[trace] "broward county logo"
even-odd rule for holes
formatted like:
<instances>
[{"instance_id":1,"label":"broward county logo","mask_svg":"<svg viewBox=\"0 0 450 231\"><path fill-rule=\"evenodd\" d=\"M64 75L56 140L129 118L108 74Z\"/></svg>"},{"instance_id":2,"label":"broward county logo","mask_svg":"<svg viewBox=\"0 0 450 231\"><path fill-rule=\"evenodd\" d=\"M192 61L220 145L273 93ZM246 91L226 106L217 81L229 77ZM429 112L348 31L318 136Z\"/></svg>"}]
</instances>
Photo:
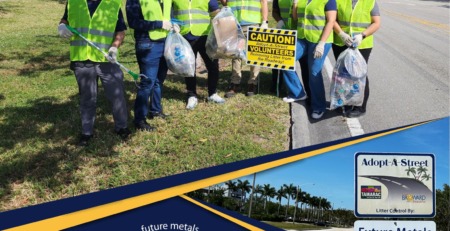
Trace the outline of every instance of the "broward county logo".
<instances>
[{"instance_id":1,"label":"broward county logo","mask_svg":"<svg viewBox=\"0 0 450 231\"><path fill-rule=\"evenodd\" d=\"M381 186L368 186L362 185L361 188L361 199L381 199Z\"/></svg>"},{"instance_id":2,"label":"broward county logo","mask_svg":"<svg viewBox=\"0 0 450 231\"><path fill-rule=\"evenodd\" d=\"M426 195L422 195L418 194L417 195L413 194L403 194L402 196L402 200L407 202L416 203L425 203L426 201Z\"/></svg>"}]
</instances>

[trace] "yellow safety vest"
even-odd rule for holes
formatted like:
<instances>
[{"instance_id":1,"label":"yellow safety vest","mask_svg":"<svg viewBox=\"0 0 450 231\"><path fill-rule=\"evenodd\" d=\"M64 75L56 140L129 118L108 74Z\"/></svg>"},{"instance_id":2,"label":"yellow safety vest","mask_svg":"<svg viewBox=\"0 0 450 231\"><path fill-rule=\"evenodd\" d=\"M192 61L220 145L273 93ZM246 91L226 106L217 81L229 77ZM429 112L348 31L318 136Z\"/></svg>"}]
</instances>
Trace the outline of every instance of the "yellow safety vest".
<instances>
[{"instance_id":1,"label":"yellow safety vest","mask_svg":"<svg viewBox=\"0 0 450 231\"><path fill-rule=\"evenodd\" d=\"M196 36L208 35L211 27L210 21L210 17L208 9L209 0L173 0L173 16L177 19L182 21L181 29L180 33L183 35L187 34L190 32Z\"/></svg>"},{"instance_id":2,"label":"yellow safety vest","mask_svg":"<svg viewBox=\"0 0 450 231\"><path fill-rule=\"evenodd\" d=\"M336 0L338 12L338 22L343 31L352 36L362 33L366 29L370 26L371 22L371 12L375 4L375 0L359 0L356 4L354 9L352 9L352 0ZM373 36L371 35L365 38L358 47L360 49L369 48L373 48ZM345 42L338 36L334 36L334 44L340 46L344 46Z\"/></svg>"},{"instance_id":3,"label":"yellow safety vest","mask_svg":"<svg viewBox=\"0 0 450 231\"><path fill-rule=\"evenodd\" d=\"M308 0L299 0L297 7L298 21L297 29L298 33L298 38L307 40L313 43L318 43L322 34L324 28L326 24L326 19L325 6L329 0L312 0L308 4ZM325 42L329 43L333 43L333 33L332 32Z\"/></svg>"},{"instance_id":4,"label":"yellow safety vest","mask_svg":"<svg viewBox=\"0 0 450 231\"><path fill-rule=\"evenodd\" d=\"M107 52L111 46L114 39L115 30L118 18L118 14L121 6L121 0L104 0L100 3L92 17L91 18L86 0L69 0L67 5L68 9L68 20L71 26L86 38L91 41L104 51ZM90 60L96 62L108 62L104 55L78 36L72 36L70 44L70 61L83 61Z\"/></svg>"},{"instance_id":5,"label":"yellow safety vest","mask_svg":"<svg viewBox=\"0 0 450 231\"><path fill-rule=\"evenodd\" d=\"M152 21L161 21L166 20L170 21L170 16L171 10L172 0L140 0L140 3L143 16L145 20ZM167 31L163 29L157 29L149 31L149 35L150 39L155 40L156 40L167 37L168 31ZM161 4L163 4L163 10L161 10Z\"/></svg>"},{"instance_id":6,"label":"yellow safety vest","mask_svg":"<svg viewBox=\"0 0 450 231\"><path fill-rule=\"evenodd\" d=\"M278 3L278 4L280 11L280 15L285 24L284 29L295 29L295 27L293 27L292 20L292 0L279 0Z\"/></svg>"},{"instance_id":7,"label":"yellow safety vest","mask_svg":"<svg viewBox=\"0 0 450 231\"><path fill-rule=\"evenodd\" d=\"M261 9L261 1L259 0L228 0L227 2L227 6L229 6L232 10L234 15L238 21L239 22L245 21L257 24L260 24L262 20Z\"/></svg>"}]
</instances>

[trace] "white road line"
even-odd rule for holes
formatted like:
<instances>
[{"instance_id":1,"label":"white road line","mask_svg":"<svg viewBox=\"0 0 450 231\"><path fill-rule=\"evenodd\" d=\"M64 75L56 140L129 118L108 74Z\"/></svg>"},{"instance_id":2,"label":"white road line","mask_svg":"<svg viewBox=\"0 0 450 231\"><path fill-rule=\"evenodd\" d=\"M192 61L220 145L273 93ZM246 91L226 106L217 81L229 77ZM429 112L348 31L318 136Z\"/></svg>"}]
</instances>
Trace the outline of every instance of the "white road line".
<instances>
[{"instance_id":1,"label":"white road line","mask_svg":"<svg viewBox=\"0 0 450 231\"><path fill-rule=\"evenodd\" d=\"M359 121L357 118L346 118L347 127L349 128L350 133L352 137L365 134ZM328 57L327 56L324 63L324 67L327 74L329 78L330 82L331 82L332 77L333 67Z\"/></svg>"}]
</instances>

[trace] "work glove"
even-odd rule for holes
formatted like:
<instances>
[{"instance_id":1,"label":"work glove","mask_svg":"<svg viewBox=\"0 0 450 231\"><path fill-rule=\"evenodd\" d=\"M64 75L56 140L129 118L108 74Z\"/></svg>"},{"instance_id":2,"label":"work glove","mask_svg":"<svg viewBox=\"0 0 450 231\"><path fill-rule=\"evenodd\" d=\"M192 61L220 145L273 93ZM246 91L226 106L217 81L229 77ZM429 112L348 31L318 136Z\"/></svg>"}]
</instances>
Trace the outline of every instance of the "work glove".
<instances>
[{"instance_id":1,"label":"work glove","mask_svg":"<svg viewBox=\"0 0 450 231\"><path fill-rule=\"evenodd\" d=\"M173 23L173 30L175 33L179 33L180 31L180 26L179 25L175 23L174 25Z\"/></svg>"},{"instance_id":2,"label":"work glove","mask_svg":"<svg viewBox=\"0 0 450 231\"><path fill-rule=\"evenodd\" d=\"M267 21L263 21L260 26L260 28L265 29L269 28L268 27L268 22Z\"/></svg>"},{"instance_id":3,"label":"work glove","mask_svg":"<svg viewBox=\"0 0 450 231\"><path fill-rule=\"evenodd\" d=\"M344 42L346 46L351 47L353 43L353 40L349 34L348 34L343 31L342 30L339 34L339 36Z\"/></svg>"},{"instance_id":4,"label":"work glove","mask_svg":"<svg viewBox=\"0 0 450 231\"><path fill-rule=\"evenodd\" d=\"M314 58L317 59L322 57L324 53L324 48L325 42L321 41L319 41L319 42L316 46L314 52Z\"/></svg>"},{"instance_id":5,"label":"work glove","mask_svg":"<svg viewBox=\"0 0 450 231\"><path fill-rule=\"evenodd\" d=\"M164 20L162 24L162 29L169 31L173 29L173 25L172 22L168 21L169 20Z\"/></svg>"},{"instance_id":6,"label":"work glove","mask_svg":"<svg viewBox=\"0 0 450 231\"><path fill-rule=\"evenodd\" d=\"M283 28L285 24L283 20L279 20L277 23L276 28L278 29L282 29Z\"/></svg>"},{"instance_id":7,"label":"work glove","mask_svg":"<svg viewBox=\"0 0 450 231\"><path fill-rule=\"evenodd\" d=\"M73 36L73 34L66 26L66 24L62 23L60 23L58 27L58 32L60 37L68 39L72 37L70 36Z\"/></svg>"},{"instance_id":8,"label":"work glove","mask_svg":"<svg viewBox=\"0 0 450 231\"><path fill-rule=\"evenodd\" d=\"M353 47L358 47L361 43L363 39L363 38L362 34L358 34L354 36L353 41Z\"/></svg>"},{"instance_id":9,"label":"work glove","mask_svg":"<svg viewBox=\"0 0 450 231\"><path fill-rule=\"evenodd\" d=\"M108 60L108 61L112 63L116 63L117 61L117 55L118 51L117 47L113 47L113 46L109 48L107 56L106 54L105 56Z\"/></svg>"}]
</instances>

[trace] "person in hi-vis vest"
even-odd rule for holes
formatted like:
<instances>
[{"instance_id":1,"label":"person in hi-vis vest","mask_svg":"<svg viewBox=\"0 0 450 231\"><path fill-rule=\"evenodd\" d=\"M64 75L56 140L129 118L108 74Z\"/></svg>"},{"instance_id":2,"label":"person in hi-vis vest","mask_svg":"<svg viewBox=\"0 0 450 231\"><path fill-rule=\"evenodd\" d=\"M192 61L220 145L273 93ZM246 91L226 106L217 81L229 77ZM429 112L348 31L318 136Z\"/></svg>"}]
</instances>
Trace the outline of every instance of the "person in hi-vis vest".
<instances>
[{"instance_id":1,"label":"person in hi-vis vest","mask_svg":"<svg viewBox=\"0 0 450 231\"><path fill-rule=\"evenodd\" d=\"M208 88L208 102L221 104L226 101L217 94L217 86L219 78L219 67L217 59L211 60L207 55L205 46L208 34L211 28L211 18L215 16L220 10L217 0L173 0L172 10L174 18L181 22L180 31L181 35L189 42L196 57L198 52L200 54L208 72L207 86ZM186 109L191 110L197 106L198 102L196 87L197 83L197 79L195 75L194 77L185 77L185 80L187 92L187 102Z\"/></svg>"},{"instance_id":2,"label":"person in hi-vis vest","mask_svg":"<svg viewBox=\"0 0 450 231\"><path fill-rule=\"evenodd\" d=\"M135 101L134 110L134 124L137 130L150 131L156 129L147 123L146 118L148 114L151 120L157 117L165 119L167 115L163 113L161 102L163 84L167 74L168 68L164 56L165 38L171 29L178 33L180 29L178 25L171 22L171 12L172 0L127 0L126 7L127 18L129 27L134 29L135 46L137 61L140 69L140 73L145 75L148 78L141 78ZM147 105L150 98L150 106Z\"/></svg>"},{"instance_id":3,"label":"person in hi-vis vest","mask_svg":"<svg viewBox=\"0 0 450 231\"><path fill-rule=\"evenodd\" d=\"M267 0L220 0L223 6L227 6L231 8L234 15L238 21L242 28L244 34L246 37L247 33L248 27L255 27L268 28L268 7ZM241 67L242 69L242 63L241 59L232 59L232 71L231 82L228 91L225 95L226 99L232 97L240 90L240 86L242 77ZM257 88L257 79L259 74L260 68L259 66L250 66L250 77L248 82L248 86L246 96L253 96Z\"/></svg>"},{"instance_id":4,"label":"person in hi-vis vest","mask_svg":"<svg viewBox=\"0 0 450 231\"><path fill-rule=\"evenodd\" d=\"M308 67L309 71L309 85L311 93L311 115L312 119L321 119L326 110L326 100L322 72L322 68L327 55L331 48L331 44L333 40L333 28L336 18L336 0L294 0L293 8L292 12L293 16L293 21L297 22L297 31L296 58L297 60L304 56L307 56ZM282 71L285 84L289 92L288 97L282 100L286 102L293 102L306 99L308 97L303 88L295 71Z\"/></svg>"},{"instance_id":5,"label":"person in hi-vis vest","mask_svg":"<svg viewBox=\"0 0 450 231\"><path fill-rule=\"evenodd\" d=\"M277 20L276 29L283 29L296 30L298 25L293 25L292 12L292 8L293 0L273 0L272 5L272 15L276 22ZM301 71L301 75L304 88L307 95L310 95L309 82L309 73L307 61L307 57L303 56L299 61ZM276 93L280 90L275 88L278 86L280 89L283 82L283 79L281 75L281 71L276 69L272 69L272 86L270 92ZM309 106L309 97L306 101Z\"/></svg>"},{"instance_id":6,"label":"person in hi-vis vest","mask_svg":"<svg viewBox=\"0 0 450 231\"><path fill-rule=\"evenodd\" d=\"M338 56L346 49L353 46L358 48L367 63L373 46L373 34L379 29L381 22L379 8L375 0L336 0L338 9L337 18L334 28L335 35L332 47L335 58L337 61ZM366 111L367 102L369 97L369 80L367 75L364 93L364 98L362 106L345 106L343 111L345 116L351 118L358 117L364 115Z\"/></svg>"},{"instance_id":7,"label":"person in hi-vis vest","mask_svg":"<svg viewBox=\"0 0 450 231\"><path fill-rule=\"evenodd\" d=\"M128 114L124 91L123 78L123 74L116 62L118 54L118 49L124 39L126 27L121 10L121 0L68 0L63 18L62 18L58 27L58 32L61 37L70 39L70 58L71 62L70 67L74 72L77 82L79 90L82 131L78 145L83 146L87 146L94 134L94 125L96 109L98 77L102 82L107 99L111 102L112 106L113 117L115 125L115 131L121 138L126 139L131 134L127 126ZM84 40L67 29L66 24L72 27L108 54L107 58L95 48L90 45Z\"/></svg>"}]
</instances>

